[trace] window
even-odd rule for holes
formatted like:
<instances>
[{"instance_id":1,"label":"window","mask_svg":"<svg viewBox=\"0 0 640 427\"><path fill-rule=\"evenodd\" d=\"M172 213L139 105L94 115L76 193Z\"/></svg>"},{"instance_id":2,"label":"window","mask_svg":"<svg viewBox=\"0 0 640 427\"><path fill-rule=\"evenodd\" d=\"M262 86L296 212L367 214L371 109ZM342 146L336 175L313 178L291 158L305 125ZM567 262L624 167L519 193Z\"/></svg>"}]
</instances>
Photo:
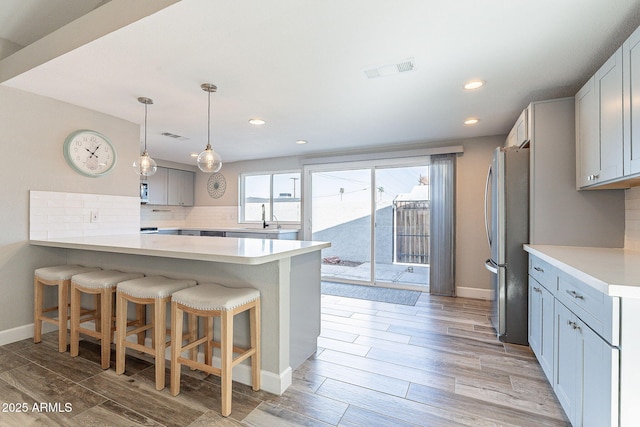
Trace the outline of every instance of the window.
<instances>
[{"instance_id":1,"label":"window","mask_svg":"<svg viewBox=\"0 0 640 427\"><path fill-rule=\"evenodd\" d=\"M263 218L263 205L264 207L264 219L268 222L275 221L281 223L291 222L300 223L301 215L300 172L283 172L279 173L241 174L241 222L261 222Z\"/></svg>"}]
</instances>

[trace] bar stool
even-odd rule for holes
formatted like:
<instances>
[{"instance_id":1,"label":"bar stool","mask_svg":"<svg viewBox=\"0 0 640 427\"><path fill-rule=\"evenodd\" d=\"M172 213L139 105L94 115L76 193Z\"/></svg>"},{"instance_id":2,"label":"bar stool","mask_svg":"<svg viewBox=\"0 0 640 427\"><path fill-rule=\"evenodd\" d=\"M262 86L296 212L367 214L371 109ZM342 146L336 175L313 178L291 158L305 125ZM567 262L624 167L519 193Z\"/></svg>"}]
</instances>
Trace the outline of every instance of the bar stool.
<instances>
[{"instance_id":1,"label":"bar stool","mask_svg":"<svg viewBox=\"0 0 640 427\"><path fill-rule=\"evenodd\" d=\"M155 378L157 390L162 390L165 385L165 353L166 347L171 346L171 341L166 342L166 336L170 333L166 327L167 304L171 299L173 293L196 285L196 281L183 279L171 279L161 276L150 276L121 282L117 285L116 298L116 374L124 374L125 364L126 348L131 348L155 357ZM151 305L153 309L153 319L149 323L127 331L127 301L144 306ZM153 330L151 348L142 344L126 341L128 336L136 334L139 340L149 328Z\"/></svg>"},{"instance_id":2,"label":"bar stool","mask_svg":"<svg viewBox=\"0 0 640 427\"><path fill-rule=\"evenodd\" d=\"M231 413L232 387L232 368L251 356L252 376L252 389L257 392L260 388L260 292L252 288L229 288L212 282L176 292L172 297L172 340L173 344L171 354L171 395L176 396L180 391L180 380L181 364L221 377L222 415L226 417ZM233 324L234 316L248 310L250 314L250 349L233 346ZM178 333L182 331L183 313L205 318L205 326L204 337L192 337L185 346L177 339ZM189 359L181 356L183 351L193 349L205 343L205 363L197 362L193 356ZM216 343L213 338L213 317L221 317L221 341ZM221 348L221 368L212 367L212 347ZM233 353L240 354L233 359Z\"/></svg>"},{"instance_id":3,"label":"bar stool","mask_svg":"<svg viewBox=\"0 0 640 427\"><path fill-rule=\"evenodd\" d=\"M73 358L79 354L79 337L80 333L99 339L101 343L101 367L106 370L110 365L111 343L113 339L114 323L114 306L113 301L117 284L124 281L145 277L140 273L127 273L114 270L102 270L74 275L71 280L70 353ZM80 325L87 320L80 319L82 293L99 296L99 304L96 300L95 330L85 328ZM145 312L143 304L137 306L141 308L137 313L136 320L128 322L128 326L133 325L139 326L145 324Z\"/></svg>"},{"instance_id":4,"label":"bar stool","mask_svg":"<svg viewBox=\"0 0 640 427\"><path fill-rule=\"evenodd\" d=\"M94 267L86 267L78 265L58 265L55 266L39 268L34 271L34 343L41 343L42 333L42 321L47 322L58 326L58 337L59 345L58 352L64 352L67 348L67 321L69 318L68 306L69 308L69 290L71 279L73 275L87 272L100 270L100 268ZM44 308L44 292L45 286L58 286L58 305L46 308ZM49 317L44 314L53 311L58 311L57 318ZM81 314L89 314L87 310Z\"/></svg>"}]
</instances>

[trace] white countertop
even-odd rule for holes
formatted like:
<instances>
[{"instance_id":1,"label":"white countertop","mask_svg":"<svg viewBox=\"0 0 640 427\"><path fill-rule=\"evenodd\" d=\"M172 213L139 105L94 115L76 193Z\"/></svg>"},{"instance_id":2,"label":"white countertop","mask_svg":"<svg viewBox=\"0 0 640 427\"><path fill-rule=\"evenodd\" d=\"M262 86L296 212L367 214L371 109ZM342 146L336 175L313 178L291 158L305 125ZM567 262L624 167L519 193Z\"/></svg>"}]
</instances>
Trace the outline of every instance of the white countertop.
<instances>
[{"instance_id":1,"label":"white countertop","mask_svg":"<svg viewBox=\"0 0 640 427\"><path fill-rule=\"evenodd\" d=\"M41 246L142 255L252 265L261 264L316 251L332 246L328 242L264 239L251 239L220 237L209 237L205 239L197 236L160 235L158 234L131 234L127 235L81 237L38 240L31 240L29 244Z\"/></svg>"},{"instance_id":2,"label":"white countertop","mask_svg":"<svg viewBox=\"0 0 640 427\"><path fill-rule=\"evenodd\" d=\"M524 245L525 250L572 276L610 296L640 298L640 251L635 251L618 248L577 247L544 245Z\"/></svg>"}]
</instances>

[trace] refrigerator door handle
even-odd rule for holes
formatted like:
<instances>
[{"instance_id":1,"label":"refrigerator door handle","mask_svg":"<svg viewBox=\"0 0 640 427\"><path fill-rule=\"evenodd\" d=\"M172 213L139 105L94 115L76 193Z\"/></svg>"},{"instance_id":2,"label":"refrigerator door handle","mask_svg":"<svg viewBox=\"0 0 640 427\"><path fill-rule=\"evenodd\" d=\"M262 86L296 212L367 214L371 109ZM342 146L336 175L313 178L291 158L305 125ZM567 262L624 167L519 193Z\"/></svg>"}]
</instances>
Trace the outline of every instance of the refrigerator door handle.
<instances>
[{"instance_id":1,"label":"refrigerator door handle","mask_svg":"<svg viewBox=\"0 0 640 427\"><path fill-rule=\"evenodd\" d=\"M490 249L492 245L491 234L489 228L489 215L488 211L490 200L488 200L489 194L489 190L490 182L492 174L492 167L490 166L488 170L485 187L484 202L484 214L485 228L488 242Z\"/></svg>"},{"instance_id":2,"label":"refrigerator door handle","mask_svg":"<svg viewBox=\"0 0 640 427\"><path fill-rule=\"evenodd\" d=\"M485 262L485 268L492 273L497 275L498 273L498 267L491 259L487 259Z\"/></svg>"}]
</instances>

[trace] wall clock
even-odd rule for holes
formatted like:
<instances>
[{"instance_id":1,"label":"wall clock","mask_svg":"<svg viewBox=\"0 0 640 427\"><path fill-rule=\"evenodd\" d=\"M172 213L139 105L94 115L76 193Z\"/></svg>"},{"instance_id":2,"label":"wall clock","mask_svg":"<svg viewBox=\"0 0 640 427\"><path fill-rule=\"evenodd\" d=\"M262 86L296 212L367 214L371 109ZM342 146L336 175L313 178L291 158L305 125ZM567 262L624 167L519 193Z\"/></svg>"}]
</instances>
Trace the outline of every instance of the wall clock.
<instances>
[{"instance_id":1,"label":"wall clock","mask_svg":"<svg viewBox=\"0 0 640 427\"><path fill-rule=\"evenodd\" d=\"M107 137L97 132L89 130L77 130L69 135L65 140L63 150L65 159L70 166L77 172L83 175L91 177L96 177L104 175L108 173L112 170L116 163L117 158L115 149Z\"/></svg>"},{"instance_id":2,"label":"wall clock","mask_svg":"<svg viewBox=\"0 0 640 427\"><path fill-rule=\"evenodd\" d=\"M207 185L207 189L210 196L215 199L220 198L225 193L226 187L226 181L224 177L221 173L214 173L209 177Z\"/></svg>"}]
</instances>

